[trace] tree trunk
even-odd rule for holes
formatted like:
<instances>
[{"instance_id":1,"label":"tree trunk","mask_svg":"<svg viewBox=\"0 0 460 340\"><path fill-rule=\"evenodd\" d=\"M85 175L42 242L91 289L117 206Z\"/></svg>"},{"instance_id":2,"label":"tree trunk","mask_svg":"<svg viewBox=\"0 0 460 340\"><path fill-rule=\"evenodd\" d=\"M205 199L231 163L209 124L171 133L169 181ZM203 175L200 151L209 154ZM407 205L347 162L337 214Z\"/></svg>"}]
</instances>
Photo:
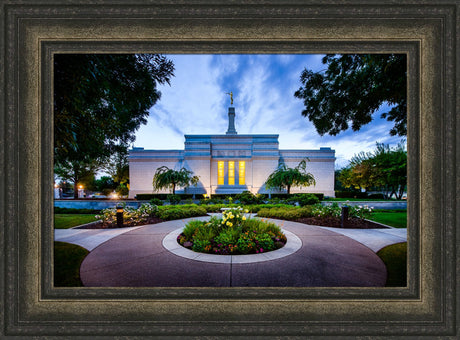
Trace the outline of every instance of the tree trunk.
<instances>
[{"instance_id":1,"label":"tree trunk","mask_svg":"<svg viewBox=\"0 0 460 340\"><path fill-rule=\"evenodd\" d=\"M175 183L172 183L173 189L173 195L175 195Z\"/></svg>"},{"instance_id":2,"label":"tree trunk","mask_svg":"<svg viewBox=\"0 0 460 340\"><path fill-rule=\"evenodd\" d=\"M291 186L289 184L287 187L287 194L290 195L290 190Z\"/></svg>"}]
</instances>

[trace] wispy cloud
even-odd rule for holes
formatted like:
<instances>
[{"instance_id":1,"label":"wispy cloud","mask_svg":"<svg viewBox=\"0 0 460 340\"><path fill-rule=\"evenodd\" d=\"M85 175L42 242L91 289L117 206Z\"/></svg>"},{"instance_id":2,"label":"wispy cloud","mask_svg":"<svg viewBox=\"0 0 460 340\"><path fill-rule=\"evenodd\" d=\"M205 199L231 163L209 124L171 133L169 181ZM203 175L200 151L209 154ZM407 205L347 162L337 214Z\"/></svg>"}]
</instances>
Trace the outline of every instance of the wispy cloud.
<instances>
[{"instance_id":1,"label":"wispy cloud","mask_svg":"<svg viewBox=\"0 0 460 340\"><path fill-rule=\"evenodd\" d=\"M319 136L311 122L300 114L304 107L302 101L294 97L294 93L301 85L299 80L302 69L307 68L317 71L325 68L321 61L322 55L171 55L176 70L170 86L161 86L162 98L151 110L147 125L140 128L136 135L135 146L141 146L147 149L183 149L184 134L225 134L228 125L227 110L230 100L226 92L234 91L234 106L236 110L236 128L239 134L279 134L280 149L315 149L326 146L336 150L336 167L346 166L349 159L361 151L373 151L376 142L395 144L401 140L397 137L391 137L388 132L394 124L379 118L380 113L374 114L374 121L357 132L345 131L336 136Z\"/></svg>"}]
</instances>

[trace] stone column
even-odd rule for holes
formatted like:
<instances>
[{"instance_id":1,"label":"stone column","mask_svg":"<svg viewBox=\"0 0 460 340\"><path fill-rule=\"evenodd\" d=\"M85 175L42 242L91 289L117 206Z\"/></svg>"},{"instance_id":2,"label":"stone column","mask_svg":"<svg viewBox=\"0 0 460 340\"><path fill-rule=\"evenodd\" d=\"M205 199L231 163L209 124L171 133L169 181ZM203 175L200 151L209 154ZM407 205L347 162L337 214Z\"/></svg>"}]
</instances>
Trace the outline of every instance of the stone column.
<instances>
[{"instance_id":1,"label":"stone column","mask_svg":"<svg viewBox=\"0 0 460 340\"><path fill-rule=\"evenodd\" d=\"M237 133L237 131L235 129L235 123L234 125L235 117L235 108L233 107L229 107L228 110L228 114L229 120L228 131L225 133L228 135L236 135Z\"/></svg>"}]
</instances>

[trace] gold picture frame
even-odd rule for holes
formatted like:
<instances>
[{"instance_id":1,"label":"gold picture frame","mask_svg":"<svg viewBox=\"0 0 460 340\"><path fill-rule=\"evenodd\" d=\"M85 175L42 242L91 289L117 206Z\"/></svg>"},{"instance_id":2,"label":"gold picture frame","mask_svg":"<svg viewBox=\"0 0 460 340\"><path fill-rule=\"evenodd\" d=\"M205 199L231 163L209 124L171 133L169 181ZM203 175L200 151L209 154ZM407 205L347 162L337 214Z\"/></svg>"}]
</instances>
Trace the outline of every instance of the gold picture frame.
<instances>
[{"instance_id":1,"label":"gold picture frame","mask_svg":"<svg viewBox=\"0 0 460 340\"><path fill-rule=\"evenodd\" d=\"M114 0L94 3L87 1L16 1L1 0L2 32L0 64L4 81L1 85L0 164L3 173L0 194L0 223L4 226L0 244L4 260L0 262L2 301L0 335L28 337L65 336L123 336L128 337L167 336L300 336L312 338L323 336L441 336L452 339L459 334L458 324L459 306L456 297L458 226L459 201L456 196L459 186L456 174L459 144L455 126L459 123L456 77L459 65L456 38L459 34L458 2L444 0L433 6L429 1L381 1L369 4L365 1L205 1L135 1L129 4ZM408 286L400 288L130 288L56 288L52 287L53 194L53 170L52 63L53 53L121 53L125 52L192 53L406 53L408 57Z\"/></svg>"}]
</instances>

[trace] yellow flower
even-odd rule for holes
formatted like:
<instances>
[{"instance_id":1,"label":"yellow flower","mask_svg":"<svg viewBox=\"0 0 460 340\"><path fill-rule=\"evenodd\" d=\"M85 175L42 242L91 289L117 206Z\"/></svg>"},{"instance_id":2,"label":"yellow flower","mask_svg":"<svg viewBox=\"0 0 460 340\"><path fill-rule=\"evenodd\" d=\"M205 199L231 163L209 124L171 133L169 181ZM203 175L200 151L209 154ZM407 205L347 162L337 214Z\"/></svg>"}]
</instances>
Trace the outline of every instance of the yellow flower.
<instances>
[{"instance_id":1,"label":"yellow flower","mask_svg":"<svg viewBox=\"0 0 460 340\"><path fill-rule=\"evenodd\" d=\"M242 220L246 220L246 217L244 216L243 215Z\"/></svg>"},{"instance_id":2,"label":"yellow flower","mask_svg":"<svg viewBox=\"0 0 460 340\"><path fill-rule=\"evenodd\" d=\"M248 209L245 209L244 212L247 213L249 212Z\"/></svg>"}]
</instances>

